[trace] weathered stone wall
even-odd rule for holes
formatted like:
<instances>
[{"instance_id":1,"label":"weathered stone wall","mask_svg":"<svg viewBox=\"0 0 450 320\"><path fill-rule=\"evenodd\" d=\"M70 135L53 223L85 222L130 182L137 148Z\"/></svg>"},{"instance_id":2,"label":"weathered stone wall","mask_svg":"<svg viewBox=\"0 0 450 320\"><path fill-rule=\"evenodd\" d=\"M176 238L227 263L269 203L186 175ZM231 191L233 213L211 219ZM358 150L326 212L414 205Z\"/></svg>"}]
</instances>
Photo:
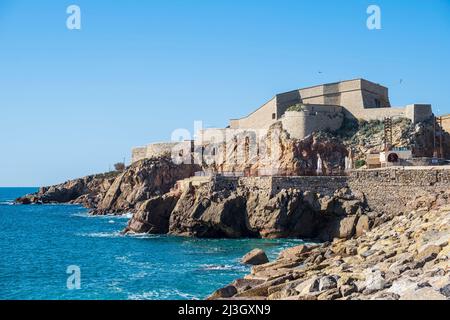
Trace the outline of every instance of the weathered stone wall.
<instances>
[{"instance_id":1,"label":"weathered stone wall","mask_svg":"<svg viewBox=\"0 0 450 320\"><path fill-rule=\"evenodd\" d=\"M431 105L427 104L410 104L412 105L407 105L405 108L405 114L407 118L411 119L412 123L416 123L424 121L429 119L433 114Z\"/></svg>"},{"instance_id":2,"label":"weathered stone wall","mask_svg":"<svg viewBox=\"0 0 450 320\"><path fill-rule=\"evenodd\" d=\"M344 106L349 113L354 114L362 114L365 109L377 107L376 100L378 100L381 107L390 107L390 105L387 88L363 79L357 79L353 80L345 81L307 88L299 90L303 103L318 104L331 104Z\"/></svg>"},{"instance_id":3,"label":"weathered stone wall","mask_svg":"<svg viewBox=\"0 0 450 320\"><path fill-rule=\"evenodd\" d=\"M239 119L234 119L230 121L230 129L250 129L267 128L282 115L277 115L277 101L276 96L262 106L256 110L246 117Z\"/></svg>"},{"instance_id":4,"label":"weathered stone wall","mask_svg":"<svg viewBox=\"0 0 450 320\"><path fill-rule=\"evenodd\" d=\"M449 133L450 133L450 115L445 115L447 116L442 116L442 126L445 131Z\"/></svg>"},{"instance_id":5,"label":"weathered stone wall","mask_svg":"<svg viewBox=\"0 0 450 320\"><path fill-rule=\"evenodd\" d=\"M347 177L327 177L323 176L317 177L310 177L306 176L296 177L228 177L218 176L212 181L214 190L230 190L245 189L251 192L260 192L272 195L276 194L282 190L291 188L303 191L309 191L319 193L323 195L333 195L335 191L347 186Z\"/></svg>"},{"instance_id":6,"label":"weathered stone wall","mask_svg":"<svg viewBox=\"0 0 450 320\"><path fill-rule=\"evenodd\" d=\"M364 109L353 112L351 116L359 119L370 120L381 120L386 117L400 117L410 119L414 124L429 119L432 115L432 110L431 105L412 104L407 106L403 108L374 108Z\"/></svg>"},{"instance_id":7,"label":"weathered stone wall","mask_svg":"<svg viewBox=\"0 0 450 320\"><path fill-rule=\"evenodd\" d=\"M272 99L254 112L243 118L230 120L230 128L266 128L282 116L290 106L300 103L307 104L332 105L344 106L346 115L348 116L366 120L379 120L385 117L403 117L411 119L413 123L416 123L428 119L432 113L430 105L423 105L419 104L409 105L403 108L391 108L387 88L378 84L362 79L356 79L345 81L315 86L278 94ZM320 126L321 118L312 118L307 120L312 123L311 126Z\"/></svg>"},{"instance_id":8,"label":"weathered stone wall","mask_svg":"<svg viewBox=\"0 0 450 320\"><path fill-rule=\"evenodd\" d=\"M450 167L433 167L417 169L413 168L405 169L396 168L355 171L351 173L348 180L348 184L351 189L363 192L366 196L369 206L373 209L382 212L394 212L404 210L406 204L420 194L427 192L436 192L448 190L450 187Z\"/></svg>"},{"instance_id":9,"label":"weathered stone wall","mask_svg":"<svg viewBox=\"0 0 450 320\"><path fill-rule=\"evenodd\" d=\"M336 106L306 105L303 111L286 111L281 120L283 125L283 128L289 133L291 138L299 139L303 139L311 133L324 130L334 131L339 129L342 124L344 116L341 107Z\"/></svg>"},{"instance_id":10,"label":"weathered stone wall","mask_svg":"<svg viewBox=\"0 0 450 320\"><path fill-rule=\"evenodd\" d=\"M347 186L354 192L364 192L370 209L380 212L388 212L393 213L402 211L407 203L422 193L444 191L450 189L450 167L425 167L423 168L393 168L366 170L356 170L351 172L349 176L331 176L271 177L226 177L218 176L214 178L212 187L216 190L235 190L239 188L244 188L252 192L261 192L273 195L284 189L294 188L304 191L309 191L331 196L336 191Z\"/></svg>"},{"instance_id":11,"label":"weathered stone wall","mask_svg":"<svg viewBox=\"0 0 450 320\"><path fill-rule=\"evenodd\" d=\"M149 159L155 157L170 156L174 147L179 143L163 142L165 143L156 143L150 144L144 147L137 147L132 149L132 163L136 162L143 159Z\"/></svg>"},{"instance_id":12,"label":"weathered stone wall","mask_svg":"<svg viewBox=\"0 0 450 320\"><path fill-rule=\"evenodd\" d=\"M283 189L293 188L298 189L302 191L308 191L315 192L320 194L329 196L333 195L335 191L340 189L346 186L348 181L347 177L341 176L343 177L319 176L303 176L299 177L272 177L272 186L271 191L273 195Z\"/></svg>"},{"instance_id":13,"label":"weathered stone wall","mask_svg":"<svg viewBox=\"0 0 450 320\"><path fill-rule=\"evenodd\" d=\"M217 190L215 191L226 190L233 190L233 191L237 189L239 184L239 178L237 177L233 177L215 176L213 180L212 181L212 189Z\"/></svg>"},{"instance_id":14,"label":"weathered stone wall","mask_svg":"<svg viewBox=\"0 0 450 320\"><path fill-rule=\"evenodd\" d=\"M157 157L171 155L172 151L172 149L178 144L176 143L172 143L168 142L166 143L156 143L150 144L147 146L146 155L147 158Z\"/></svg>"},{"instance_id":15,"label":"weathered stone wall","mask_svg":"<svg viewBox=\"0 0 450 320\"><path fill-rule=\"evenodd\" d=\"M141 160L146 158L147 150L147 148L145 147L137 147L132 149L132 160L131 158L132 163L134 163Z\"/></svg>"}]
</instances>

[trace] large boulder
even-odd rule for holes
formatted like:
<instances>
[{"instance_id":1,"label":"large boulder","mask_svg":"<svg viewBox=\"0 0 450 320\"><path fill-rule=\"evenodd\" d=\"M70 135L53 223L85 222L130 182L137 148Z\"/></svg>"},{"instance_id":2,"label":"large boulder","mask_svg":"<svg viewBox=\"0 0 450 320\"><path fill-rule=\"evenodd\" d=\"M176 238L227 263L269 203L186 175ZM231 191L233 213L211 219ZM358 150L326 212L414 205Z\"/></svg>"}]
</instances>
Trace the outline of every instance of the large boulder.
<instances>
[{"instance_id":1,"label":"large boulder","mask_svg":"<svg viewBox=\"0 0 450 320\"><path fill-rule=\"evenodd\" d=\"M259 265L264 264L269 262L269 260L267 257L266 253L261 249L254 249L248 253L241 259L241 263L245 264L254 265Z\"/></svg>"},{"instance_id":2,"label":"large boulder","mask_svg":"<svg viewBox=\"0 0 450 320\"><path fill-rule=\"evenodd\" d=\"M79 204L91 209L95 208L107 192L120 172L110 172L110 173L87 176L79 179L71 180L57 185L45 187L41 187L38 192L21 197L15 200L17 204L22 204L26 205L31 204L68 203Z\"/></svg>"},{"instance_id":3,"label":"large boulder","mask_svg":"<svg viewBox=\"0 0 450 320\"><path fill-rule=\"evenodd\" d=\"M367 215L364 215L360 216L356 225L356 236L358 237L364 234L364 232L368 231L370 228L370 221L368 216Z\"/></svg>"},{"instance_id":4,"label":"large boulder","mask_svg":"<svg viewBox=\"0 0 450 320\"><path fill-rule=\"evenodd\" d=\"M229 285L227 286L217 290L210 296L206 299L211 300L218 299L229 298L233 296L238 292L236 287L233 285Z\"/></svg>"},{"instance_id":5,"label":"large boulder","mask_svg":"<svg viewBox=\"0 0 450 320\"><path fill-rule=\"evenodd\" d=\"M279 255L279 259L295 259L307 252L312 248L306 245L299 245L294 247L293 247L283 250Z\"/></svg>"},{"instance_id":6,"label":"large boulder","mask_svg":"<svg viewBox=\"0 0 450 320\"><path fill-rule=\"evenodd\" d=\"M133 215L123 233L140 233L163 234L167 233L169 230L169 223L170 215L179 198L177 194L173 193L169 193L162 196L157 196L145 201Z\"/></svg>"},{"instance_id":7,"label":"large boulder","mask_svg":"<svg viewBox=\"0 0 450 320\"><path fill-rule=\"evenodd\" d=\"M255 237L256 233L250 231L247 225L246 200L243 195L235 192L224 191L218 192L212 192L207 185L195 188L191 186L184 191L172 212L170 218L169 233L174 235L187 236L191 236L203 238L228 238Z\"/></svg>"}]
</instances>

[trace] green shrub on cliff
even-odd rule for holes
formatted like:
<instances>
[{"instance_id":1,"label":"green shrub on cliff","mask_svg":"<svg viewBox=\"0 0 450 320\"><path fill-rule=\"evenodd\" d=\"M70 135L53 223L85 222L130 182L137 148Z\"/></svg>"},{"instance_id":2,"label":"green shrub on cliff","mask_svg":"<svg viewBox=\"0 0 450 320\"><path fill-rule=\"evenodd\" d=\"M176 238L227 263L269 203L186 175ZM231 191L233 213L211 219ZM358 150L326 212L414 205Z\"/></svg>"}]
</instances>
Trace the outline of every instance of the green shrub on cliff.
<instances>
[{"instance_id":1,"label":"green shrub on cliff","mask_svg":"<svg viewBox=\"0 0 450 320\"><path fill-rule=\"evenodd\" d=\"M287 111L294 111L299 112L304 111L304 105L302 104L297 104L293 105L289 107L288 107Z\"/></svg>"},{"instance_id":2,"label":"green shrub on cliff","mask_svg":"<svg viewBox=\"0 0 450 320\"><path fill-rule=\"evenodd\" d=\"M355 162L355 166L357 170L358 169L366 165L366 161L361 159L360 160L356 160Z\"/></svg>"}]
</instances>

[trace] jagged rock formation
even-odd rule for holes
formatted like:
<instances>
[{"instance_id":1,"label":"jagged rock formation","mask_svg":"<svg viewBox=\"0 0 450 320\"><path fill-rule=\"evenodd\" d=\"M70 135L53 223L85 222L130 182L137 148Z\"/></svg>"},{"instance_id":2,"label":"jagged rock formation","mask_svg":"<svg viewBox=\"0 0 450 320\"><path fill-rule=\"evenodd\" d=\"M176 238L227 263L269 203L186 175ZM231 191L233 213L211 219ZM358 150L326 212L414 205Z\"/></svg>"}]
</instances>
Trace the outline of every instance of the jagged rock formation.
<instances>
[{"instance_id":1,"label":"jagged rock formation","mask_svg":"<svg viewBox=\"0 0 450 320\"><path fill-rule=\"evenodd\" d=\"M23 197L16 199L16 203L25 204L62 203L81 204L92 210L92 214L121 213L132 211L142 203L155 196L163 194L167 192L175 185L176 181L192 176L201 167L194 165L177 165L172 162L170 158L160 158L156 159L146 159L133 164L123 172L114 172L107 174L91 176L69 181L59 185L41 188L36 194L27 195Z\"/></svg>"},{"instance_id":2,"label":"jagged rock formation","mask_svg":"<svg viewBox=\"0 0 450 320\"><path fill-rule=\"evenodd\" d=\"M253 175L264 174L277 174L297 176L302 175L314 175L317 171L318 155L323 160L323 173L341 173L345 167L345 158L348 154L346 146L336 137L314 133L302 140L292 139L287 132L283 129L282 122L275 122L264 136L257 137L244 131L238 134L235 140L227 143L213 144L206 145L205 150L215 150L215 155L203 163L204 170L215 172L237 173L247 171Z\"/></svg>"},{"instance_id":3,"label":"jagged rock formation","mask_svg":"<svg viewBox=\"0 0 450 320\"><path fill-rule=\"evenodd\" d=\"M331 243L325 243L318 245L304 245L288 249L282 252L277 260L252 268L251 274L214 293L210 298L217 299L284 299L288 300L381 299L398 299L441 300L450 299L450 191L420 194L409 203L404 214L400 213L368 231L362 232L360 237L351 239L337 239Z\"/></svg>"},{"instance_id":4,"label":"jagged rock formation","mask_svg":"<svg viewBox=\"0 0 450 320\"><path fill-rule=\"evenodd\" d=\"M82 178L71 180L61 184L53 186L40 188L37 193L24 196L15 200L20 204L37 204L60 203L65 203L80 204L91 209L96 208L98 204L103 198L119 174L118 172L111 172L109 173L89 176Z\"/></svg>"},{"instance_id":5,"label":"jagged rock formation","mask_svg":"<svg viewBox=\"0 0 450 320\"><path fill-rule=\"evenodd\" d=\"M342 128L337 134L338 139L349 149L353 150L355 160L361 159L365 159L367 153L377 153L384 150L384 127L383 122L378 120L356 122L358 121L346 120ZM393 147L404 147L411 148L415 157L432 157L433 153L434 125L432 120L430 120L413 125L409 119L403 118L398 118L393 120ZM450 135L444 131L443 142L443 146L445 157L450 159Z\"/></svg>"},{"instance_id":6,"label":"jagged rock formation","mask_svg":"<svg viewBox=\"0 0 450 320\"><path fill-rule=\"evenodd\" d=\"M167 233L175 235L213 238L226 237L232 238L247 237L279 238L284 237L307 238L317 238L323 240L329 240L335 237L348 238L355 234L359 218L365 215L366 204L363 195L351 193L349 189L338 190L333 196L324 196L308 191L301 191L297 189L283 189L271 196L265 189L260 192L253 192L244 186L234 190L217 190L209 184L203 184L199 186L190 185L184 190L176 190L170 193L148 200L133 216L124 232L131 233Z\"/></svg>"},{"instance_id":7,"label":"jagged rock formation","mask_svg":"<svg viewBox=\"0 0 450 320\"><path fill-rule=\"evenodd\" d=\"M195 172L200 170L199 166L185 164L177 165L172 162L170 158L163 157L154 159L145 159L134 164L117 177L99 204L94 213L98 214L115 213L121 213L135 209L141 203L153 197L167 193L175 184L179 180L193 176Z\"/></svg>"}]
</instances>

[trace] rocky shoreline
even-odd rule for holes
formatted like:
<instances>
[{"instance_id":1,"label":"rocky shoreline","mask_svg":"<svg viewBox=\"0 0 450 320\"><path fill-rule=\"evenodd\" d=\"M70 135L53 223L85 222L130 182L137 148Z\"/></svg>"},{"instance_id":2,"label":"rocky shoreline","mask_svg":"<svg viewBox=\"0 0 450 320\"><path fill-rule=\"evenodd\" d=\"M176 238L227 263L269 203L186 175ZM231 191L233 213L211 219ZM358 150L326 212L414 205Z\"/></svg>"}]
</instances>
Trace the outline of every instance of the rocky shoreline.
<instances>
[{"instance_id":1,"label":"rocky shoreline","mask_svg":"<svg viewBox=\"0 0 450 320\"><path fill-rule=\"evenodd\" d=\"M213 293L208 299L227 299L238 300L242 299L275 300L450 300L450 191L419 196L409 203L404 213L393 215L386 221L352 239L338 239L318 245L302 245L283 251L275 261L253 266L250 274Z\"/></svg>"},{"instance_id":2,"label":"rocky shoreline","mask_svg":"<svg viewBox=\"0 0 450 320\"><path fill-rule=\"evenodd\" d=\"M250 274L213 293L209 299L280 299L284 300L385 299L450 299L450 169L445 169L359 171L349 178L343 179L317 177L285 178L280 181L289 184L296 183L299 188L280 188L279 181L273 178L255 178L225 179L192 177L192 168L174 166L167 158L142 161L115 176L92 176L49 188L42 188L38 193L20 198L16 202L26 204L59 202L80 203L91 209L93 214L119 213L128 210L134 212L124 233L166 233L174 235L201 237L259 237L266 238L291 237L316 240L321 244L310 246L304 245L284 250L275 261L268 262L259 256ZM323 179L328 181L329 188L322 189ZM319 186L323 192L311 191ZM331 192L342 183L347 185Z\"/></svg>"},{"instance_id":3,"label":"rocky shoreline","mask_svg":"<svg viewBox=\"0 0 450 320\"><path fill-rule=\"evenodd\" d=\"M295 183L299 188L280 188L278 180L273 178L253 178L225 179L191 177L192 169L179 167L174 170L169 160L155 159L141 162L115 176L94 176L68 182L59 186L41 189L38 193L17 199L19 203L49 203L53 200L84 204L94 214L119 213L129 209L133 214L124 233L150 233L213 238L232 238L247 237L270 238L291 237L316 240L320 244L299 246L283 251L275 261L268 262L260 251L256 257L250 255L243 262L255 264L250 274L213 293L208 299L328 300L369 299L450 299L450 170L446 168L431 168L419 170L393 169L373 171L359 171L347 178L313 177L284 178L280 181L288 185ZM329 188L319 187L327 181ZM346 185L331 192L342 183ZM162 173L161 168L172 173Z\"/></svg>"}]
</instances>

